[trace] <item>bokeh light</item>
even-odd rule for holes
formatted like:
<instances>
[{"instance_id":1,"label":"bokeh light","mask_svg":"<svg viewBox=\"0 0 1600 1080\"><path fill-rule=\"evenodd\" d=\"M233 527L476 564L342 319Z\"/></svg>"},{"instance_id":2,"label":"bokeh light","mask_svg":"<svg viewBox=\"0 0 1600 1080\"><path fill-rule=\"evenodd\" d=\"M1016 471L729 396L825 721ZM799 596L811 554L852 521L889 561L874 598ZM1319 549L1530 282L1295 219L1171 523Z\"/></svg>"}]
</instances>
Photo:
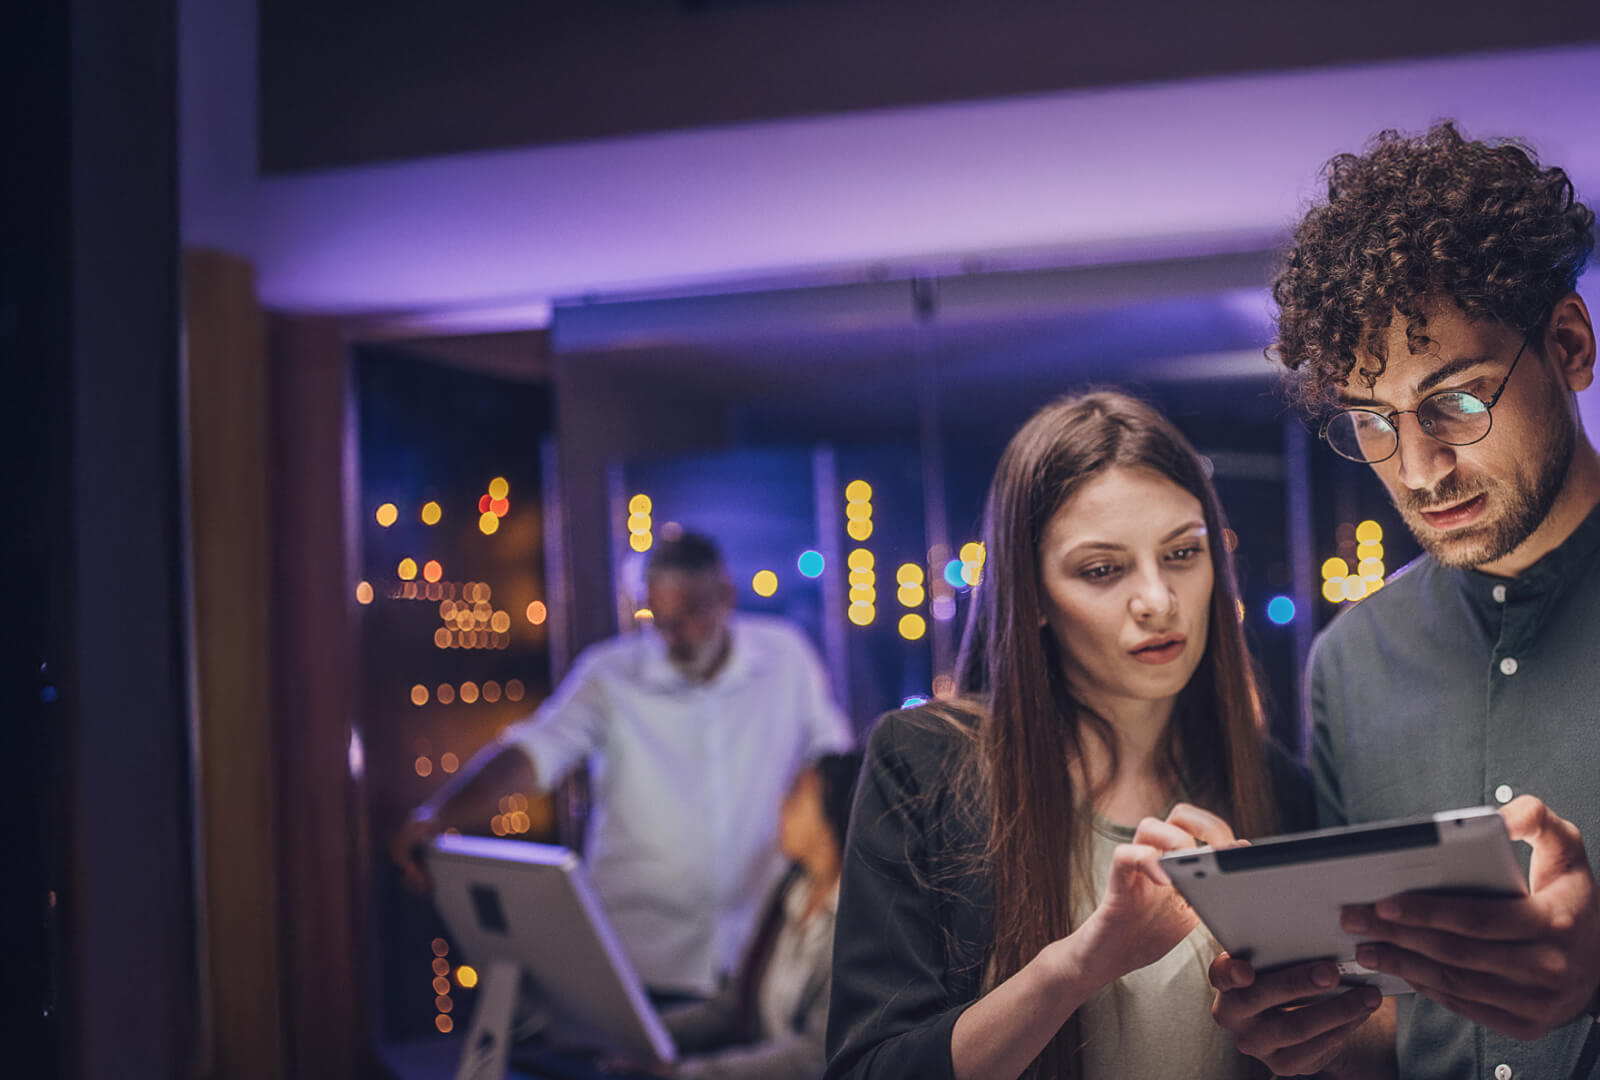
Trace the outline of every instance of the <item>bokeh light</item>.
<instances>
[{"instance_id":1,"label":"bokeh light","mask_svg":"<svg viewBox=\"0 0 1600 1080\"><path fill-rule=\"evenodd\" d=\"M355 594L358 604L367 605L372 603L374 596L374 592L370 583L364 580L356 586Z\"/></svg>"},{"instance_id":2,"label":"bokeh light","mask_svg":"<svg viewBox=\"0 0 1600 1080\"><path fill-rule=\"evenodd\" d=\"M775 572L768 570L761 570L754 575L752 581L752 590L761 597L771 597L778 589L778 578Z\"/></svg>"},{"instance_id":3,"label":"bokeh light","mask_svg":"<svg viewBox=\"0 0 1600 1080\"><path fill-rule=\"evenodd\" d=\"M548 617L548 609L543 602L535 600L528 605L526 611L526 616L529 622L534 625L542 625Z\"/></svg>"},{"instance_id":4,"label":"bokeh light","mask_svg":"<svg viewBox=\"0 0 1600 1080\"><path fill-rule=\"evenodd\" d=\"M509 491L509 485L507 481L504 477L496 477L488 484L487 491L492 500L501 500L507 498Z\"/></svg>"},{"instance_id":5,"label":"bokeh light","mask_svg":"<svg viewBox=\"0 0 1600 1080\"><path fill-rule=\"evenodd\" d=\"M437 583L442 577L442 564L436 560L430 560L422 566L422 575L426 582Z\"/></svg>"},{"instance_id":6,"label":"bokeh light","mask_svg":"<svg viewBox=\"0 0 1600 1080\"><path fill-rule=\"evenodd\" d=\"M901 617L898 626L898 630L903 639L914 641L921 639L926 631L926 623L922 616L915 613L907 613Z\"/></svg>"},{"instance_id":7,"label":"bokeh light","mask_svg":"<svg viewBox=\"0 0 1600 1080\"><path fill-rule=\"evenodd\" d=\"M485 535L492 535L498 530L500 522L500 518L491 511L482 513L479 519L479 529Z\"/></svg>"},{"instance_id":8,"label":"bokeh light","mask_svg":"<svg viewBox=\"0 0 1600 1080\"><path fill-rule=\"evenodd\" d=\"M817 578L824 572L826 563L824 557L820 552L813 550L808 550L801 553L796 562L798 571L807 578Z\"/></svg>"},{"instance_id":9,"label":"bokeh light","mask_svg":"<svg viewBox=\"0 0 1600 1080\"><path fill-rule=\"evenodd\" d=\"M1296 608L1292 598L1285 595L1277 595L1270 600L1267 606L1267 615L1272 622L1278 625L1286 625L1294 619L1296 612Z\"/></svg>"},{"instance_id":10,"label":"bokeh light","mask_svg":"<svg viewBox=\"0 0 1600 1080\"><path fill-rule=\"evenodd\" d=\"M432 526L438 524L442 517L442 507L437 501L429 501L423 505L420 511L420 519L425 525Z\"/></svg>"},{"instance_id":11,"label":"bokeh light","mask_svg":"<svg viewBox=\"0 0 1600 1080\"><path fill-rule=\"evenodd\" d=\"M376 511L376 520L380 526L387 528L395 524L398 518L398 509L395 504L387 502L378 507Z\"/></svg>"}]
</instances>

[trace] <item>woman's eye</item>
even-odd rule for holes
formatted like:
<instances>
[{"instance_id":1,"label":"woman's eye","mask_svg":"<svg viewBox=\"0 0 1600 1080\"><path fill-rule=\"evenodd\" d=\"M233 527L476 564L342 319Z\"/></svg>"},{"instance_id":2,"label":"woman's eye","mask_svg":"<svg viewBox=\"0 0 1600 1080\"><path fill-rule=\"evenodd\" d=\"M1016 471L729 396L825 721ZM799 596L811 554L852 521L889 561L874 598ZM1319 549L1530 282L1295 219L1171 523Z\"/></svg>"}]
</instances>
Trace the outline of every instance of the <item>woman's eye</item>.
<instances>
[{"instance_id":1,"label":"woman's eye","mask_svg":"<svg viewBox=\"0 0 1600 1080\"><path fill-rule=\"evenodd\" d=\"M1171 553L1171 557L1178 561L1189 561L1197 557L1203 552L1199 545L1190 545L1175 550Z\"/></svg>"},{"instance_id":2,"label":"woman's eye","mask_svg":"<svg viewBox=\"0 0 1600 1080\"><path fill-rule=\"evenodd\" d=\"M1100 581L1108 579L1115 574L1117 567L1109 563L1087 568L1081 572L1081 576L1091 581Z\"/></svg>"}]
</instances>

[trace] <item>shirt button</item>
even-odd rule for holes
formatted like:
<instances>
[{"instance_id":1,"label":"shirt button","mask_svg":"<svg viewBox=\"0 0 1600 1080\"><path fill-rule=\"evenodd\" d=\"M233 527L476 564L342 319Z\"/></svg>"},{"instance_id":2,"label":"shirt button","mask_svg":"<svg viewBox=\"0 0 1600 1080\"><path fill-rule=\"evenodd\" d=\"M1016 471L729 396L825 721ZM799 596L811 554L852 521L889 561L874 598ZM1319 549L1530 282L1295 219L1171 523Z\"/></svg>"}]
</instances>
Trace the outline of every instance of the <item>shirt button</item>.
<instances>
[{"instance_id":1,"label":"shirt button","mask_svg":"<svg viewBox=\"0 0 1600 1080\"><path fill-rule=\"evenodd\" d=\"M1513 1073L1511 1068L1508 1064L1502 1063L1496 1066L1494 1070L1494 1076L1495 1080L1512 1080Z\"/></svg>"},{"instance_id":2,"label":"shirt button","mask_svg":"<svg viewBox=\"0 0 1600 1080\"><path fill-rule=\"evenodd\" d=\"M1512 657L1507 657L1500 660L1499 669L1502 674L1508 676L1514 675L1518 669L1518 661Z\"/></svg>"},{"instance_id":3,"label":"shirt button","mask_svg":"<svg viewBox=\"0 0 1600 1080\"><path fill-rule=\"evenodd\" d=\"M1501 784L1495 790L1494 795L1497 801L1502 804L1508 803L1514 797L1514 793L1511 787L1505 784Z\"/></svg>"},{"instance_id":4,"label":"shirt button","mask_svg":"<svg viewBox=\"0 0 1600 1080\"><path fill-rule=\"evenodd\" d=\"M1502 584L1498 584L1493 587L1492 592L1493 599L1497 602L1502 603L1506 600L1506 586Z\"/></svg>"}]
</instances>

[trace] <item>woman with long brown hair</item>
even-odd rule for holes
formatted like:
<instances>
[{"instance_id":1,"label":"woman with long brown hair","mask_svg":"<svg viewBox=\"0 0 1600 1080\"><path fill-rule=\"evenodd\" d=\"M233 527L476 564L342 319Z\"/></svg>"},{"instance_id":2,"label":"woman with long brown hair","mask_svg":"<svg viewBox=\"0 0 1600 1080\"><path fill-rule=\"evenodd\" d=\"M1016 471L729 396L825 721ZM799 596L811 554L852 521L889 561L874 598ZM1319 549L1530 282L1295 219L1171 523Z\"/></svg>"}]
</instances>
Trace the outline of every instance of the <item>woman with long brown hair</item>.
<instances>
[{"instance_id":1,"label":"woman with long brown hair","mask_svg":"<svg viewBox=\"0 0 1600 1080\"><path fill-rule=\"evenodd\" d=\"M1221 507L1196 451L1160 412L1126 395L1100 392L1059 400L1037 413L1007 445L990 488L983 528L987 559L958 662L957 699L886 715L871 738L851 826L837 923L827 1076L837 1078L1209 1078L1247 1075L1245 1061L1211 1019L1207 967L1218 949L1174 890L1157 862L1164 851L1305 826L1310 799L1298 770L1266 744L1261 699L1244 639Z\"/></svg>"}]
</instances>

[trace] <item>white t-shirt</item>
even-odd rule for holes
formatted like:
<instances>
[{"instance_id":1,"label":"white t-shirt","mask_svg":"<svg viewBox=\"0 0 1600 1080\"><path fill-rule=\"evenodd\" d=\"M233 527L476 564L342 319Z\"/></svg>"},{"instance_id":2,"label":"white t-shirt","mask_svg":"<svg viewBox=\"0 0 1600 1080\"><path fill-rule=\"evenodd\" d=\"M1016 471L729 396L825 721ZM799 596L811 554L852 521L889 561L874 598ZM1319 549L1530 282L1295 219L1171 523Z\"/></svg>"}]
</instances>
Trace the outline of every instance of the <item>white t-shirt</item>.
<instances>
[{"instance_id":1,"label":"white t-shirt","mask_svg":"<svg viewBox=\"0 0 1600 1080\"><path fill-rule=\"evenodd\" d=\"M593 880L633 964L651 989L710 995L723 975L735 970L766 896L787 866L776 845L779 804L793 778L808 758L851 745L849 725L827 690L821 664L809 643L792 624L770 617L740 616L730 621L731 651L721 670L706 684L691 683L670 663L659 635L645 629L586 649L559 688L532 716L507 728L500 740L529 754L540 786L550 786L587 759L593 795L584 852Z\"/></svg>"}]
</instances>

